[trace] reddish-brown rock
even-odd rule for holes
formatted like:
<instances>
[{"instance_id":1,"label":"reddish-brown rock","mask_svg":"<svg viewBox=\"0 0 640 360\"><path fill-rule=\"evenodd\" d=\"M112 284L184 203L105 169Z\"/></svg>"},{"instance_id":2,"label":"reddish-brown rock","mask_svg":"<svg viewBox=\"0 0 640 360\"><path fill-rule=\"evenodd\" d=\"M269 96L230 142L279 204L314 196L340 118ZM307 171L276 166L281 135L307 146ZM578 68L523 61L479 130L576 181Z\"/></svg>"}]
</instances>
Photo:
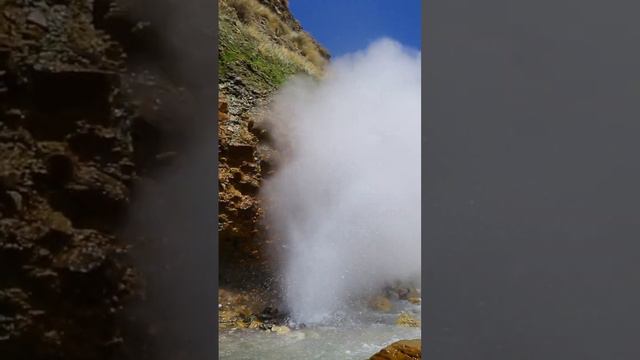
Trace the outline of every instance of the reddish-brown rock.
<instances>
[{"instance_id":1,"label":"reddish-brown rock","mask_svg":"<svg viewBox=\"0 0 640 360\"><path fill-rule=\"evenodd\" d=\"M421 339L415 339L413 340L402 340L393 343L371 357L370 360L417 360L422 358L421 345Z\"/></svg>"}]
</instances>

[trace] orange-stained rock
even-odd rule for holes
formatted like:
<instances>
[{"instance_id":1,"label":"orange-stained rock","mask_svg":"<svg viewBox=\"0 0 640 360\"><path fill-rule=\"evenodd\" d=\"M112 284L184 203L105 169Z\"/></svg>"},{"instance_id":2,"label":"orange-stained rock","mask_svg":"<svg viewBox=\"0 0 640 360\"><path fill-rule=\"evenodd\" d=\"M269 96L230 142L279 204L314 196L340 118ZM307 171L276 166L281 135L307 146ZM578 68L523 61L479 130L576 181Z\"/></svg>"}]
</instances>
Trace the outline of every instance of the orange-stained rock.
<instances>
[{"instance_id":1,"label":"orange-stained rock","mask_svg":"<svg viewBox=\"0 0 640 360\"><path fill-rule=\"evenodd\" d=\"M228 103L226 100L226 98L221 95L220 95L218 107L218 111L222 113L227 113L228 111Z\"/></svg>"},{"instance_id":2,"label":"orange-stained rock","mask_svg":"<svg viewBox=\"0 0 640 360\"><path fill-rule=\"evenodd\" d=\"M221 123L227 122L229 120L229 116L224 112L220 112L219 110L218 115L218 121Z\"/></svg>"},{"instance_id":3,"label":"orange-stained rock","mask_svg":"<svg viewBox=\"0 0 640 360\"><path fill-rule=\"evenodd\" d=\"M384 312L388 312L391 310L392 306L390 300L383 296L377 295L379 296L374 297L370 302L370 307L375 310Z\"/></svg>"},{"instance_id":4,"label":"orange-stained rock","mask_svg":"<svg viewBox=\"0 0 640 360\"><path fill-rule=\"evenodd\" d=\"M409 327L420 327L420 320L416 319L409 314L405 312L402 312L398 317L396 321L396 324L400 326Z\"/></svg>"},{"instance_id":5,"label":"orange-stained rock","mask_svg":"<svg viewBox=\"0 0 640 360\"><path fill-rule=\"evenodd\" d=\"M369 360L414 360L421 359L421 339L414 339L412 340L403 340L393 343L371 357Z\"/></svg>"}]
</instances>

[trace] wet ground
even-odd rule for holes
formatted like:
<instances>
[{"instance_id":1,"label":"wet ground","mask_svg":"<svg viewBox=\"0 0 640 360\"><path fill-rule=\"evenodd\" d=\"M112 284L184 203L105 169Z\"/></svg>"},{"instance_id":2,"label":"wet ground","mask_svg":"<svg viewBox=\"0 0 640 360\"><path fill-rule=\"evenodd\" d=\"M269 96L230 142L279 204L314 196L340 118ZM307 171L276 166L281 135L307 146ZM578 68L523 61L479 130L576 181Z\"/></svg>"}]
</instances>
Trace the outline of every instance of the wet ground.
<instances>
[{"instance_id":1,"label":"wet ground","mask_svg":"<svg viewBox=\"0 0 640 360\"><path fill-rule=\"evenodd\" d=\"M420 338L421 332L420 327L410 327L400 326L395 323L402 311L419 320L421 307L405 301L395 303L392 311L385 313L367 309L360 313L350 314L350 319L343 321L339 324L309 326L299 330L295 330L282 334L260 330L245 329L229 330L220 333L219 342L219 351L220 359L243 360L266 359L334 359L338 360L367 359L384 347L398 340Z\"/></svg>"}]
</instances>

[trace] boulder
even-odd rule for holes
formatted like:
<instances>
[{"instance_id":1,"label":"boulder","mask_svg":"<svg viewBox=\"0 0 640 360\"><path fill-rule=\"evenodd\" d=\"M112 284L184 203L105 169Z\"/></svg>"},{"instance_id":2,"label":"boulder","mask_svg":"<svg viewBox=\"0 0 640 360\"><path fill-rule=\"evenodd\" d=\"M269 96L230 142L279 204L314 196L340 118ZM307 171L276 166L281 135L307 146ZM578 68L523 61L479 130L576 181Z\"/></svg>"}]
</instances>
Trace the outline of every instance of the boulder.
<instances>
[{"instance_id":1,"label":"boulder","mask_svg":"<svg viewBox=\"0 0 640 360\"><path fill-rule=\"evenodd\" d=\"M379 296L374 297L370 302L370 307L375 310L383 312L388 312L391 310L392 306L391 302L388 298L379 295Z\"/></svg>"},{"instance_id":2,"label":"boulder","mask_svg":"<svg viewBox=\"0 0 640 360\"><path fill-rule=\"evenodd\" d=\"M416 319L409 314L405 312L402 312L398 317L396 321L396 324L400 326L409 327L420 327L420 320Z\"/></svg>"},{"instance_id":3,"label":"boulder","mask_svg":"<svg viewBox=\"0 0 640 360\"><path fill-rule=\"evenodd\" d=\"M395 342L381 350L370 358L369 360L416 360L422 358L421 349L421 339L414 339L412 340L403 340Z\"/></svg>"}]
</instances>

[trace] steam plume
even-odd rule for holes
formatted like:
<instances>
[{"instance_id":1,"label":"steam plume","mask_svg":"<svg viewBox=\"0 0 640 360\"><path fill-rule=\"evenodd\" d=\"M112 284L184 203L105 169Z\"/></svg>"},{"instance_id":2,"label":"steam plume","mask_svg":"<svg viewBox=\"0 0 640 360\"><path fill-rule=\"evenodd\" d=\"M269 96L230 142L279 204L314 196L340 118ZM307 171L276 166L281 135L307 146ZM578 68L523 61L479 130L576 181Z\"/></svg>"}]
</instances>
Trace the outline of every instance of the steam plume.
<instances>
[{"instance_id":1,"label":"steam plume","mask_svg":"<svg viewBox=\"0 0 640 360\"><path fill-rule=\"evenodd\" d=\"M329 67L325 78L318 81L307 78L296 78L289 82L275 98L267 124L277 141L276 146L284 156L276 174L266 182L263 192L268 208L268 221L279 250L286 304L295 320L308 323L324 321L348 307L351 299L371 292L388 282L420 277L420 54L388 39L381 39L370 45L366 50L337 59Z\"/></svg>"}]
</instances>

